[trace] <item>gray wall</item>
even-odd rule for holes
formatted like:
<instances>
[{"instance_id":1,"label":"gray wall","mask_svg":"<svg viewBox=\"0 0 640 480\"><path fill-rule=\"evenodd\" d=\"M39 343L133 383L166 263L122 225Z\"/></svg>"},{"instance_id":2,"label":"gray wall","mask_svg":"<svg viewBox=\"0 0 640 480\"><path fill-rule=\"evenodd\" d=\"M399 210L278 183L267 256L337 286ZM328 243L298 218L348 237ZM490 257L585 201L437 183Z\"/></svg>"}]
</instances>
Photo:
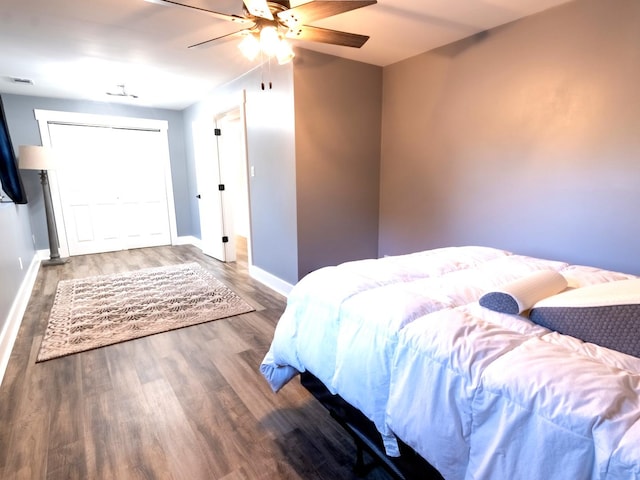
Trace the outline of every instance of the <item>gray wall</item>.
<instances>
[{"instance_id":1,"label":"gray wall","mask_svg":"<svg viewBox=\"0 0 640 480\"><path fill-rule=\"evenodd\" d=\"M319 267L377 255L377 239L382 77L381 68L300 49L292 65L258 68L217 90L207 98L185 111L185 129L194 229L199 235L194 156L192 142L192 123L199 119L211 119L228 109L244 90L246 94L247 151L249 165L255 168L255 176L249 179L253 265L293 285L307 273ZM261 81L272 81L273 89L261 89Z\"/></svg>"},{"instance_id":2,"label":"gray wall","mask_svg":"<svg viewBox=\"0 0 640 480\"><path fill-rule=\"evenodd\" d=\"M167 120L169 125L168 135L178 235L192 235L191 215L188 200L187 168L185 162L183 115L179 111L155 109L108 103L80 101L5 94L2 95L14 147L17 151L19 145L41 145L39 127L34 115L35 109L110 115L161 120ZM48 249L48 240L41 188L38 171L23 171L22 175L29 200L29 209L33 231L38 249Z\"/></svg>"},{"instance_id":3,"label":"gray wall","mask_svg":"<svg viewBox=\"0 0 640 480\"><path fill-rule=\"evenodd\" d=\"M31 238L31 228L29 222L29 214L27 205L0 204L0 333L4 328L11 308L27 272L29 266L35 255L35 250ZM22 268L20 268L19 258L22 262Z\"/></svg>"},{"instance_id":4,"label":"gray wall","mask_svg":"<svg viewBox=\"0 0 640 480\"><path fill-rule=\"evenodd\" d=\"M382 111L382 68L306 50L298 50L294 65L295 124L296 148L296 178L299 278L320 267L365 258L375 258L377 254L381 115Z\"/></svg>"},{"instance_id":5,"label":"gray wall","mask_svg":"<svg viewBox=\"0 0 640 480\"><path fill-rule=\"evenodd\" d=\"M218 89L212 95L185 111L185 137L187 141L187 153L194 225L199 225L198 208L196 199L195 166L192 142L192 123L198 119L213 119L217 113L225 112L236 101L242 91L246 91L246 103L247 153L249 165L254 167L255 177L249 178L250 200L251 234L253 253L252 261L255 266L289 283L296 283L298 279L295 179L295 149L293 103L293 83L292 68L290 64L282 67L265 68L264 73L258 68L225 86ZM273 88L261 90L261 81L272 82Z\"/></svg>"},{"instance_id":6,"label":"gray wall","mask_svg":"<svg viewBox=\"0 0 640 480\"><path fill-rule=\"evenodd\" d=\"M640 274L640 114L640 3L635 0L579 0L384 68L383 118L379 254L393 254L449 245L475 244L495 246L530 254Z\"/></svg>"}]
</instances>

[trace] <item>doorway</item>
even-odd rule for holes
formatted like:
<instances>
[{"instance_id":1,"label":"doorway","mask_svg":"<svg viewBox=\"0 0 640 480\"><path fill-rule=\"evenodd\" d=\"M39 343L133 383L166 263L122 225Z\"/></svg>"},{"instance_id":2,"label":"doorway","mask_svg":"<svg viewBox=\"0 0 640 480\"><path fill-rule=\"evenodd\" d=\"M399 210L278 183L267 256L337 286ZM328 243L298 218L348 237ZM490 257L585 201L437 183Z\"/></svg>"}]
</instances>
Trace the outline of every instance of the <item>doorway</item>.
<instances>
[{"instance_id":1,"label":"doorway","mask_svg":"<svg viewBox=\"0 0 640 480\"><path fill-rule=\"evenodd\" d=\"M58 154L58 169L50 171L50 181L61 255L68 256L172 244L177 234L176 230L166 122L140 119L36 110L36 117L40 125L43 145L52 146Z\"/></svg>"},{"instance_id":2,"label":"doorway","mask_svg":"<svg viewBox=\"0 0 640 480\"><path fill-rule=\"evenodd\" d=\"M214 116L212 120L200 120L193 123L194 142L201 235L201 248L203 253L225 262L234 262L240 255L249 266L251 262L251 244L249 196L245 126L243 106L241 105Z\"/></svg>"}]
</instances>

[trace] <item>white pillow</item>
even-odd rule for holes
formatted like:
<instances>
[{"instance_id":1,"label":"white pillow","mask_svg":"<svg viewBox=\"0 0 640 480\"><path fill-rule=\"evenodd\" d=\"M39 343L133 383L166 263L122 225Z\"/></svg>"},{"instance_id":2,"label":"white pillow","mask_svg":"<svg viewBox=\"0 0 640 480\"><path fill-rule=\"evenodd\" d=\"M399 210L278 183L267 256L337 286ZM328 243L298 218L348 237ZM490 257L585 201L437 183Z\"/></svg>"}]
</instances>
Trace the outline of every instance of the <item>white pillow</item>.
<instances>
[{"instance_id":1,"label":"white pillow","mask_svg":"<svg viewBox=\"0 0 640 480\"><path fill-rule=\"evenodd\" d=\"M582 307L605 306L625 304L640 304L640 278L606 282L573 289L542 299L535 303L534 308L547 307Z\"/></svg>"},{"instance_id":2,"label":"white pillow","mask_svg":"<svg viewBox=\"0 0 640 480\"><path fill-rule=\"evenodd\" d=\"M531 308L534 304L540 300L558 293L566 289L568 284L564 276L553 270L545 270L535 272L527 276L506 284L495 290L487 293L482 296L479 301L480 305L500 313L519 314Z\"/></svg>"}]
</instances>

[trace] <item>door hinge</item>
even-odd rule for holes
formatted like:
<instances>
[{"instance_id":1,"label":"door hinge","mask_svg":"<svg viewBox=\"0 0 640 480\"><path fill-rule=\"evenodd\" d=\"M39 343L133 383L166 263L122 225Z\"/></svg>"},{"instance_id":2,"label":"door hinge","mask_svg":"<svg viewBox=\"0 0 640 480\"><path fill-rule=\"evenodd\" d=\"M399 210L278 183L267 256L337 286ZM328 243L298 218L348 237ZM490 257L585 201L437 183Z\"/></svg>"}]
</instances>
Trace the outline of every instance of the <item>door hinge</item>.
<instances>
[{"instance_id":1,"label":"door hinge","mask_svg":"<svg viewBox=\"0 0 640 480\"><path fill-rule=\"evenodd\" d=\"M219 128L215 128L214 131L214 135L217 136L221 136L221 129Z\"/></svg>"},{"instance_id":2,"label":"door hinge","mask_svg":"<svg viewBox=\"0 0 640 480\"><path fill-rule=\"evenodd\" d=\"M222 242L224 243L228 243L229 239L228 240L228 236L223 236L222 238Z\"/></svg>"},{"instance_id":3,"label":"door hinge","mask_svg":"<svg viewBox=\"0 0 640 480\"><path fill-rule=\"evenodd\" d=\"M219 184L218 187L219 191L224 191L225 189L225 185L223 184Z\"/></svg>"}]
</instances>

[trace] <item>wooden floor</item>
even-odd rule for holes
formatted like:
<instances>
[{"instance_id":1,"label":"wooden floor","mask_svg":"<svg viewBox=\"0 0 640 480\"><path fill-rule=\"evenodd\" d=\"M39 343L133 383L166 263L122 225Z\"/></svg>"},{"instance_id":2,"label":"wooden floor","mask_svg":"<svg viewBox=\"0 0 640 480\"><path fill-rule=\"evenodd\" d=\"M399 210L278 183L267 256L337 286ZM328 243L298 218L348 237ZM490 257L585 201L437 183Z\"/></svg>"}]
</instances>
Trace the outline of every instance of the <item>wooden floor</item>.
<instances>
[{"instance_id":1,"label":"wooden floor","mask_svg":"<svg viewBox=\"0 0 640 480\"><path fill-rule=\"evenodd\" d=\"M191 246L172 246L75 257L63 266L41 267L0 390L0 478L5 479L312 479L357 479L351 470L356 453L350 437L339 428L315 399L294 379L279 394L273 394L257 369L272 339L275 325L284 308L286 299L248 276L242 251L237 262L224 264L201 254L199 249ZM259 309L255 312L160 334L36 364L35 360L59 280L120 272L192 261L198 262ZM385 472L376 467L366 479L389 479Z\"/></svg>"}]
</instances>

